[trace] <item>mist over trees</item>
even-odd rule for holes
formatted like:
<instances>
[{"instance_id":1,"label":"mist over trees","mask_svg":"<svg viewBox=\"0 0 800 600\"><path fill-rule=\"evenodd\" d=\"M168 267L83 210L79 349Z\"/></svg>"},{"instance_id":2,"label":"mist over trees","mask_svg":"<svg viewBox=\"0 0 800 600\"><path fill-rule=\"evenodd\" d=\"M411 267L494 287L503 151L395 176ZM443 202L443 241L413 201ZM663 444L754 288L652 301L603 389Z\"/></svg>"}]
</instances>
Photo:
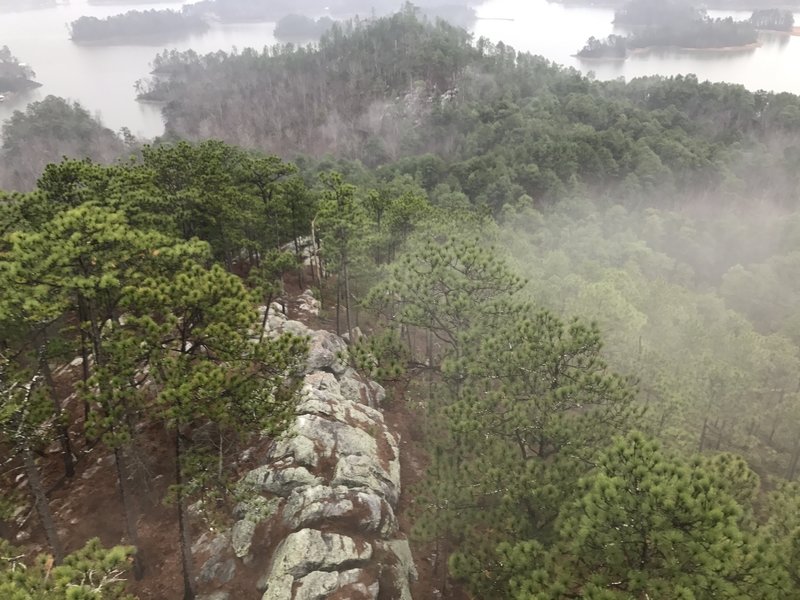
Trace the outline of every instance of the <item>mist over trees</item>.
<instances>
[{"instance_id":1,"label":"mist over trees","mask_svg":"<svg viewBox=\"0 0 800 600\"><path fill-rule=\"evenodd\" d=\"M793 12L787 10L773 9L762 9L754 11L750 19L751 23L758 29L788 32L792 32L795 22Z\"/></svg>"},{"instance_id":2,"label":"mist over trees","mask_svg":"<svg viewBox=\"0 0 800 600\"><path fill-rule=\"evenodd\" d=\"M800 583L800 394L800 98L682 76L602 82L439 22L424 22L410 6L390 18L335 24L315 48L287 46L229 54L162 53L153 64L160 76L142 95L166 102L167 138L114 165L53 157L54 136L70 142L73 156L124 154L124 143L79 108L52 97L15 116L5 129L3 153L15 182L38 178L31 193L0 195L0 359L0 434L26 473L29 495L55 561L76 564L61 544L45 489L35 484L43 462L35 452L53 443L59 458L77 452L91 437L115 457L106 467L120 487L125 537L137 547L131 575L147 577L147 544L132 542L140 533L132 465L152 460L140 438L143 426L156 427L171 452L170 505L178 523L172 548L180 555L184 598L195 596L191 503L226 507L240 500L229 481L240 451L265 430L271 437L284 431L294 406L306 341L265 335L256 306L276 299L284 277L304 277L298 238L313 233L322 266L309 276L326 306L328 325L351 340L350 364L400 391L394 400L414 408L419 424L408 443L420 447L422 478L408 493L414 548L443 596L530 600L665 598L704 600L778 600L797 596ZM85 417L64 434L64 405L46 373L77 355L87 367L78 391ZM92 547L84 565L100 557L113 571L132 550ZM0 583L15 591L40 584L39 570L17 578L2 569ZM219 458L211 439L230 439L233 449ZM78 571L58 571L58 581L72 581Z\"/></svg>"},{"instance_id":3,"label":"mist over trees","mask_svg":"<svg viewBox=\"0 0 800 600\"><path fill-rule=\"evenodd\" d=\"M104 127L77 103L71 103L53 96L48 96L44 100L30 103L24 112L16 111L3 125L2 145L0 149L0 180L6 189L27 191L31 189L47 164L58 161L64 156L92 159L103 162L110 162L121 156L126 150L124 142L112 131Z\"/></svg>"},{"instance_id":4,"label":"mist over trees","mask_svg":"<svg viewBox=\"0 0 800 600\"><path fill-rule=\"evenodd\" d=\"M312 41L318 39L328 31L333 25L334 21L327 17L322 17L316 20L309 17L293 14L289 14L279 20L276 25L274 34L277 40L286 41Z\"/></svg>"},{"instance_id":5,"label":"mist over trees","mask_svg":"<svg viewBox=\"0 0 800 600\"><path fill-rule=\"evenodd\" d=\"M7 46L2 46L0 49L0 94L11 92L18 92L38 86L39 84L34 81L36 75L32 68L28 65L20 62L11 52Z\"/></svg>"}]
</instances>

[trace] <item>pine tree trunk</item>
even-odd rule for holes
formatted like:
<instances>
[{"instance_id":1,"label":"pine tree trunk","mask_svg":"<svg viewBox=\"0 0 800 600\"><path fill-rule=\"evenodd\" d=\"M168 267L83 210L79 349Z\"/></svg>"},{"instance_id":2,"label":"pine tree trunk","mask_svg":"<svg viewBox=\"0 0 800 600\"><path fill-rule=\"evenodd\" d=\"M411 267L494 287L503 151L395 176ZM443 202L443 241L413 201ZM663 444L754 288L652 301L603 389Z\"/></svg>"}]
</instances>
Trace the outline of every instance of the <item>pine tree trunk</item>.
<instances>
[{"instance_id":1,"label":"pine tree trunk","mask_svg":"<svg viewBox=\"0 0 800 600\"><path fill-rule=\"evenodd\" d=\"M341 305L341 277L337 275L336 290L336 330L337 336L341 335L340 319Z\"/></svg>"},{"instance_id":2,"label":"pine tree trunk","mask_svg":"<svg viewBox=\"0 0 800 600\"><path fill-rule=\"evenodd\" d=\"M75 473L73 457L68 427L63 421L63 413L61 403L58 397L54 380L47 357L46 341L39 348L37 352L37 356L40 369L44 378L53 403L54 416L56 420L62 452L62 458L64 463L65 473L66 477L73 477Z\"/></svg>"},{"instance_id":3,"label":"pine tree trunk","mask_svg":"<svg viewBox=\"0 0 800 600\"><path fill-rule=\"evenodd\" d=\"M294 244L295 248L296 258L298 265L298 285L301 291L303 287L303 269L304 265L301 259L301 254L299 244L299 240L296 235L294 238Z\"/></svg>"},{"instance_id":4,"label":"pine tree trunk","mask_svg":"<svg viewBox=\"0 0 800 600\"><path fill-rule=\"evenodd\" d=\"M708 419L707 416L704 420L701 434L699 444L698 452L703 452L705 444L706 435L708 423Z\"/></svg>"},{"instance_id":5,"label":"pine tree trunk","mask_svg":"<svg viewBox=\"0 0 800 600\"><path fill-rule=\"evenodd\" d=\"M36 465L33 453L30 448L25 448L23 451L24 464L29 486L34 499L35 507L49 544L53 553L55 564L58 565L63 561L65 554L59 538L57 532L49 506L40 475Z\"/></svg>"},{"instance_id":6,"label":"pine tree trunk","mask_svg":"<svg viewBox=\"0 0 800 600\"><path fill-rule=\"evenodd\" d=\"M82 380L85 387L90 377L88 344L87 333L81 324L80 331L81 347L82 369ZM91 443L86 434L86 428L90 415L90 405L88 400L85 395L83 401L84 423L84 442L87 446ZM79 318L82 324L85 319L85 312L83 307L83 303L79 303Z\"/></svg>"},{"instance_id":7,"label":"pine tree trunk","mask_svg":"<svg viewBox=\"0 0 800 600\"><path fill-rule=\"evenodd\" d=\"M117 472L120 494L123 506L128 543L136 547L137 551L134 557L133 568L133 572L135 579L139 580L143 577L144 571L144 559L141 546L138 535L137 524L137 512L133 500L133 496L129 487L129 483L127 463L122 448L115 448L114 453L115 461Z\"/></svg>"},{"instance_id":8,"label":"pine tree trunk","mask_svg":"<svg viewBox=\"0 0 800 600\"><path fill-rule=\"evenodd\" d=\"M180 430L176 427L174 443L175 459L176 503L178 515L181 557L184 588L184 600L194 600L195 596L193 569L191 551L191 542L187 512L184 503L182 490L183 478L181 461L182 457Z\"/></svg>"},{"instance_id":9,"label":"pine tree trunk","mask_svg":"<svg viewBox=\"0 0 800 600\"><path fill-rule=\"evenodd\" d=\"M350 292L348 267L345 259L343 273L344 271L345 300L346 320L348 339L351 344L353 343L353 332L351 320Z\"/></svg>"}]
</instances>

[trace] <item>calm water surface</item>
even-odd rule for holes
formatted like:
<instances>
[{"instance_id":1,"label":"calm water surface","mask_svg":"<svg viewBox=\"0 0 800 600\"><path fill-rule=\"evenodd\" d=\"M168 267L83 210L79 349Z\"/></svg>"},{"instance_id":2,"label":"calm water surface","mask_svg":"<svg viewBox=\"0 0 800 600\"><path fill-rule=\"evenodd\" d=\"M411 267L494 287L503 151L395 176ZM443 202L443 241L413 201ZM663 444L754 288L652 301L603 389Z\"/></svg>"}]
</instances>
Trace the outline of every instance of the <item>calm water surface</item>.
<instances>
[{"instance_id":1,"label":"calm water surface","mask_svg":"<svg viewBox=\"0 0 800 600\"><path fill-rule=\"evenodd\" d=\"M79 46L69 40L67 24L82 15L103 17L132 9L177 8L182 4L93 6L82 0L71 0L70 4L30 11L0 13L0 45L6 44L20 60L33 66L43 87L0 104L0 119L6 119L16 109L23 109L27 103L52 94L78 101L115 131L127 125L135 135L151 138L164 132L159 107L136 102L134 84L139 79L147 77L153 57L163 48L192 49L200 53L248 47L261 48L275 43L273 23L213 25L210 30L168 43L151 45ZM475 34L496 41L502 40L520 50L542 55L554 61L595 73L599 79L630 78L645 75L695 73L702 79L740 83L753 90L762 89L800 93L800 37L762 35L762 47L753 50L729 53L665 51L636 55L623 62L584 62L572 56L590 36L603 37L613 32L613 10L596 8L570 8L540 0L489 0L479 7ZM713 12L712 16L749 17L749 13Z\"/></svg>"},{"instance_id":2,"label":"calm water surface","mask_svg":"<svg viewBox=\"0 0 800 600\"><path fill-rule=\"evenodd\" d=\"M160 107L135 101L135 82L148 76L154 56L164 48L183 50L193 49L199 53L248 47L260 48L277 43L273 34L275 23L238 24L232 25L215 24L206 32L187 36L173 42L148 45L83 46L70 42L67 24L83 15L101 18L133 9L142 10L153 8L179 8L182 4L95 6L87 4L85 0L72 0L71 4L30 11L0 13L0 45L8 45L14 55L33 68L42 87L0 104L0 119L6 119L16 109L22 110L28 102L42 99L51 94L78 101L93 114L99 116L105 125L116 130L126 125L136 136L153 137L163 133Z\"/></svg>"},{"instance_id":3,"label":"calm water surface","mask_svg":"<svg viewBox=\"0 0 800 600\"><path fill-rule=\"evenodd\" d=\"M739 83L754 91L759 89L800 93L800 37L766 33L760 34L761 48L730 52L663 50L633 55L625 61L583 61L573 56L591 35L600 38L613 33L613 10L600 8L570 8L540 0L490 0L479 7L478 13L481 18L475 28L475 36L484 36L492 40L502 40L519 50L540 54L558 63L577 68L584 72L593 71L599 79L631 78L649 75L673 75L694 73L702 80ZM739 11L709 11L709 17L732 17L738 20L748 19L751 13ZM513 21L485 19L513 17ZM795 20L800 24L800 14L795 14Z\"/></svg>"}]
</instances>

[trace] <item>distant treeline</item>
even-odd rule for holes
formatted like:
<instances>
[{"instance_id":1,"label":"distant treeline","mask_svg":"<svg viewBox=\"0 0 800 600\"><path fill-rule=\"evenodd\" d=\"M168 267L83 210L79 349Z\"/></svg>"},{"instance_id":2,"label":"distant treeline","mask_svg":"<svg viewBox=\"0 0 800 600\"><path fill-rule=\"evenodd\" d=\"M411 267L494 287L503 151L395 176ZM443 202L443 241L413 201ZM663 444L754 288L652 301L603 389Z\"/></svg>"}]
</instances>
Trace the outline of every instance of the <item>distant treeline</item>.
<instances>
[{"instance_id":1,"label":"distant treeline","mask_svg":"<svg viewBox=\"0 0 800 600\"><path fill-rule=\"evenodd\" d=\"M207 29L208 25L198 12L184 8L182 11L168 10L159 10L131 11L101 19L83 16L70 24L71 39L76 42L109 42L126 41L144 38L156 38L160 39Z\"/></svg>"},{"instance_id":2,"label":"distant treeline","mask_svg":"<svg viewBox=\"0 0 800 600\"><path fill-rule=\"evenodd\" d=\"M614 23L630 31L628 36L612 35L602 40L592 37L578 53L581 58L625 58L630 50L652 47L674 47L694 49L716 49L748 46L757 42L757 30L793 31L794 18L791 11L775 9L755 11L748 21L736 21L732 18L714 19L707 16L705 12L679 2L670 1L663 3L652 0L634 0L615 12Z\"/></svg>"},{"instance_id":3,"label":"distant treeline","mask_svg":"<svg viewBox=\"0 0 800 600\"><path fill-rule=\"evenodd\" d=\"M790 32L794 29L794 14L790 10L772 9L766 9L764 10L757 10L753 12L750 21L756 29Z\"/></svg>"},{"instance_id":4,"label":"distant treeline","mask_svg":"<svg viewBox=\"0 0 800 600\"><path fill-rule=\"evenodd\" d=\"M319 38L333 26L334 21L328 17L322 17L316 20L306 16L294 14L290 14L278 20L274 33L276 39L284 41L306 41L315 40Z\"/></svg>"}]
</instances>

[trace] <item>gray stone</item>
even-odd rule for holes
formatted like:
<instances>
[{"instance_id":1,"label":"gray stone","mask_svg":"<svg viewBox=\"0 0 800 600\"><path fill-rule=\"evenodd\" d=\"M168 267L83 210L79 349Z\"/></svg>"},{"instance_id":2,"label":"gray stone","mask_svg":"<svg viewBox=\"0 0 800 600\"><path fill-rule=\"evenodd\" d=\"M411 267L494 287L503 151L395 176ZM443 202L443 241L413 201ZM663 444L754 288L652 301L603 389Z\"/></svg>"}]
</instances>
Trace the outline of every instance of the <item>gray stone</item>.
<instances>
[{"instance_id":1,"label":"gray stone","mask_svg":"<svg viewBox=\"0 0 800 600\"><path fill-rule=\"evenodd\" d=\"M397 522L392 508L388 502L373 492L362 490L352 490L342 486L335 488L323 486L316 486L307 488L296 488L287 501L283 514L284 522L293 530L326 523L348 521L358 526L360 531L367 533L378 532L385 538L397 531Z\"/></svg>"},{"instance_id":2,"label":"gray stone","mask_svg":"<svg viewBox=\"0 0 800 600\"><path fill-rule=\"evenodd\" d=\"M365 381L354 371L350 368L340 379L339 383L342 397L347 400L354 403L365 405L372 408L378 407L384 402L386 395L385 389L379 384L373 381Z\"/></svg>"},{"instance_id":3,"label":"gray stone","mask_svg":"<svg viewBox=\"0 0 800 600\"><path fill-rule=\"evenodd\" d=\"M290 333L299 336L308 336L312 335L312 331L304 324L298 321L284 320L281 325L281 329L283 333Z\"/></svg>"},{"instance_id":4,"label":"gray stone","mask_svg":"<svg viewBox=\"0 0 800 600\"><path fill-rule=\"evenodd\" d=\"M339 588L339 580L340 574L337 572L329 572L315 571L298 580L299 586L292 600L323 600Z\"/></svg>"},{"instance_id":5,"label":"gray stone","mask_svg":"<svg viewBox=\"0 0 800 600\"><path fill-rule=\"evenodd\" d=\"M214 582L220 584L227 583L232 580L236 572L236 562L231 558L221 561L214 561L212 557L203 564L200 570L197 578L199 582L205 584Z\"/></svg>"},{"instance_id":6,"label":"gray stone","mask_svg":"<svg viewBox=\"0 0 800 600\"><path fill-rule=\"evenodd\" d=\"M361 569L353 569L343 572L329 572L315 571L299 580L293 600L323 600L338 592L341 597L346 597L352 600L376 600L379 588L378 581L370 581L370 576Z\"/></svg>"},{"instance_id":7,"label":"gray stone","mask_svg":"<svg viewBox=\"0 0 800 600\"><path fill-rule=\"evenodd\" d=\"M230 542L229 537L225 534L216 533L211 531L205 531L194 543L191 549L193 555L206 554L211 557L220 556L228 547Z\"/></svg>"},{"instance_id":8,"label":"gray stone","mask_svg":"<svg viewBox=\"0 0 800 600\"><path fill-rule=\"evenodd\" d=\"M338 336L326 331L314 331L311 335L311 340L307 362L307 374L316 370L327 371L340 375L346 371L347 365L343 362L342 358L346 356L347 348L346 343Z\"/></svg>"},{"instance_id":9,"label":"gray stone","mask_svg":"<svg viewBox=\"0 0 800 600\"><path fill-rule=\"evenodd\" d=\"M255 521L246 518L238 521L233 525L231 536L231 543L234 553L237 558L245 558L250 552L250 550L257 525Z\"/></svg>"},{"instance_id":10,"label":"gray stone","mask_svg":"<svg viewBox=\"0 0 800 600\"><path fill-rule=\"evenodd\" d=\"M311 290L306 290L297 298L298 302L298 311L306 313L315 316L319 315L321 306L319 301L314 296Z\"/></svg>"},{"instance_id":11,"label":"gray stone","mask_svg":"<svg viewBox=\"0 0 800 600\"><path fill-rule=\"evenodd\" d=\"M230 594L225 591L217 591L197 596L196 600L230 600Z\"/></svg>"},{"instance_id":12,"label":"gray stone","mask_svg":"<svg viewBox=\"0 0 800 600\"><path fill-rule=\"evenodd\" d=\"M278 440L270 451L269 456L270 460L275 462L284 461L301 466L315 468L318 463L318 455L315 446L314 441L305 436L297 434L295 430L291 429L286 435Z\"/></svg>"},{"instance_id":13,"label":"gray stone","mask_svg":"<svg viewBox=\"0 0 800 600\"><path fill-rule=\"evenodd\" d=\"M397 504L399 493L399 480L393 480L393 475L382 468L376 455L367 456L363 455L349 455L341 457L337 464L331 486L337 486L342 485L354 488L365 488L381 495L393 506Z\"/></svg>"},{"instance_id":14,"label":"gray stone","mask_svg":"<svg viewBox=\"0 0 800 600\"><path fill-rule=\"evenodd\" d=\"M292 489L304 485L315 485L321 483L320 479L313 476L305 467L290 467L278 469L271 465L265 465L247 473L245 477L245 484L253 486L259 490L281 496L288 496Z\"/></svg>"},{"instance_id":15,"label":"gray stone","mask_svg":"<svg viewBox=\"0 0 800 600\"><path fill-rule=\"evenodd\" d=\"M352 331L353 335L353 340L357 343L364 335L359 326L355 326ZM351 345L350 333L344 332L341 337L349 345Z\"/></svg>"},{"instance_id":16,"label":"gray stone","mask_svg":"<svg viewBox=\"0 0 800 600\"><path fill-rule=\"evenodd\" d=\"M340 394L340 385L336 378L332 373L321 371L315 371L306 375L304 381L304 385L312 389L316 389L322 391L326 391L338 395Z\"/></svg>"},{"instance_id":17,"label":"gray stone","mask_svg":"<svg viewBox=\"0 0 800 600\"><path fill-rule=\"evenodd\" d=\"M391 571L395 589L392 597L398 600L413 600L410 588L410 581L417 581L418 573L413 558L408 541L399 539L380 543L381 548L387 552L393 560L391 560Z\"/></svg>"},{"instance_id":18,"label":"gray stone","mask_svg":"<svg viewBox=\"0 0 800 600\"><path fill-rule=\"evenodd\" d=\"M369 560L372 555L372 546L366 542L359 542L350 537L333 533L326 533L313 529L303 529L288 536L276 550L270 568L269 585L271 589L273 577L280 578L290 574L296 580L314 571L321 570L328 571L357 566Z\"/></svg>"},{"instance_id":19,"label":"gray stone","mask_svg":"<svg viewBox=\"0 0 800 600\"><path fill-rule=\"evenodd\" d=\"M318 455L329 457L333 456L354 455L376 456L378 451L376 439L368 431L337 421L333 421L314 415L300 415L295 422L294 430L300 435L316 441Z\"/></svg>"},{"instance_id":20,"label":"gray stone","mask_svg":"<svg viewBox=\"0 0 800 600\"><path fill-rule=\"evenodd\" d=\"M292 598L292 591L294 579L291 575L285 574L276 575L268 574L258 582L260 583L259 588L265 590L261 600L288 600Z\"/></svg>"}]
</instances>

